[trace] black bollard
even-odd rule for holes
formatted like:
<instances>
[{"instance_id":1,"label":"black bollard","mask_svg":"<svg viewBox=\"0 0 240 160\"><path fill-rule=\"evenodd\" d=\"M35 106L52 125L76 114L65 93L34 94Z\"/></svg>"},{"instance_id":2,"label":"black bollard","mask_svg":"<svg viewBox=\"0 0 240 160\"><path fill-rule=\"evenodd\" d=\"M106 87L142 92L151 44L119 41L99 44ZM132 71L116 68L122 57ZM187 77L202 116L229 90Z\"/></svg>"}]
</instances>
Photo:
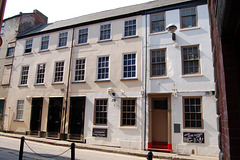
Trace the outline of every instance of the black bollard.
<instances>
[{"instance_id":1,"label":"black bollard","mask_svg":"<svg viewBox=\"0 0 240 160\"><path fill-rule=\"evenodd\" d=\"M22 160L23 155L24 143L25 137L23 135L21 138L20 148L19 155L19 160Z\"/></svg>"},{"instance_id":2,"label":"black bollard","mask_svg":"<svg viewBox=\"0 0 240 160\"><path fill-rule=\"evenodd\" d=\"M152 151L149 151L147 155L147 160L152 160L153 156L153 155Z\"/></svg>"},{"instance_id":3,"label":"black bollard","mask_svg":"<svg viewBox=\"0 0 240 160\"><path fill-rule=\"evenodd\" d=\"M71 160L75 160L75 143L72 143L71 146Z\"/></svg>"}]
</instances>

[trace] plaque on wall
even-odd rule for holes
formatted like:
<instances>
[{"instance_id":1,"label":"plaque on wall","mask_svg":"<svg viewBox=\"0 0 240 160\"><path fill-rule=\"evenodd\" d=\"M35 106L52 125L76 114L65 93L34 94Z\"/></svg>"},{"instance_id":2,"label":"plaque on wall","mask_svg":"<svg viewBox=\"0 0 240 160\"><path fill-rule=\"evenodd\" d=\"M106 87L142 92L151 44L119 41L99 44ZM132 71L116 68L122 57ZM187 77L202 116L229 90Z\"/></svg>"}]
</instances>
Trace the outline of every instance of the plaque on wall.
<instances>
[{"instance_id":1,"label":"plaque on wall","mask_svg":"<svg viewBox=\"0 0 240 160\"><path fill-rule=\"evenodd\" d=\"M192 143L204 143L204 133L189 132L183 132L183 142Z\"/></svg>"},{"instance_id":2,"label":"plaque on wall","mask_svg":"<svg viewBox=\"0 0 240 160\"><path fill-rule=\"evenodd\" d=\"M93 128L92 136L97 137L107 137L107 129L99 128Z\"/></svg>"}]
</instances>

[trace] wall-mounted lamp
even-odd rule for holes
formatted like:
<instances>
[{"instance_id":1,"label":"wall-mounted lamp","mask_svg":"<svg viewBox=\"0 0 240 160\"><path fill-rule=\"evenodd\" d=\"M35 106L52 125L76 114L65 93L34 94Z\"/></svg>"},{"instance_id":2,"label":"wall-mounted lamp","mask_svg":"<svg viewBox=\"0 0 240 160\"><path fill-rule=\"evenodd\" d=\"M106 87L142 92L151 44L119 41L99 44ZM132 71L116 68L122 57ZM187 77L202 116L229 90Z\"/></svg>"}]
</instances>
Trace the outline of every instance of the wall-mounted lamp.
<instances>
[{"instance_id":1,"label":"wall-mounted lamp","mask_svg":"<svg viewBox=\"0 0 240 160\"><path fill-rule=\"evenodd\" d=\"M176 34L174 33L177 29L177 26L174 24L169 24L166 28L167 31L171 33L172 33L172 40L175 41L176 39Z\"/></svg>"},{"instance_id":2,"label":"wall-mounted lamp","mask_svg":"<svg viewBox=\"0 0 240 160\"><path fill-rule=\"evenodd\" d=\"M26 96L26 99L29 100L32 98L30 96Z\"/></svg>"},{"instance_id":3,"label":"wall-mounted lamp","mask_svg":"<svg viewBox=\"0 0 240 160\"><path fill-rule=\"evenodd\" d=\"M114 98L116 94L114 92L112 93L111 93Z\"/></svg>"}]
</instances>

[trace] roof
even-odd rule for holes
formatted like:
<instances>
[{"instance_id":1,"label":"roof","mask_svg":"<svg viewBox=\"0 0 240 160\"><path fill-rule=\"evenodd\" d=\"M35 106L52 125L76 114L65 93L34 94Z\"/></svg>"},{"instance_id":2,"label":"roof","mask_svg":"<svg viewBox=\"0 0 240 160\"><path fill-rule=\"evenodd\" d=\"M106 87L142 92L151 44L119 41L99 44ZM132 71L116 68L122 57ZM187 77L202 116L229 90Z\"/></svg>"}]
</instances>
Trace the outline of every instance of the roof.
<instances>
[{"instance_id":1,"label":"roof","mask_svg":"<svg viewBox=\"0 0 240 160\"><path fill-rule=\"evenodd\" d=\"M22 38L35 35L40 34L56 31L56 30L72 28L74 26L78 26L85 25L93 23L96 23L113 19L121 18L129 16L137 15L142 14L146 11L149 11L153 9L161 8L169 6L177 5L178 4L190 2L207 3L207 0L156 0L148 2L119 8L104 11L90 14L77 17L65 20L57 21L53 23L49 23L44 25L42 25L28 32L18 36L18 38Z\"/></svg>"}]
</instances>

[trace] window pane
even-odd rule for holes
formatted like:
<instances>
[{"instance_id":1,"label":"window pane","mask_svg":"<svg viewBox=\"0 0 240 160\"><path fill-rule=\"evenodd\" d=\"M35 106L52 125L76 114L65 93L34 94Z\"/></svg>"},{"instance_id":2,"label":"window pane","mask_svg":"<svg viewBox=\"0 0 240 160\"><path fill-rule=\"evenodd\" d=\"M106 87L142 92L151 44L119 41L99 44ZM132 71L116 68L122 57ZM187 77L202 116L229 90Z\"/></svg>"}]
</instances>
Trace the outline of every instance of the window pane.
<instances>
[{"instance_id":1,"label":"window pane","mask_svg":"<svg viewBox=\"0 0 240 160\"><path fill-rule=\"evenodd\" d=\"M106 125L107 123L107 100L95 100L95 124L98 125Z\"/></svg>"},{"instance_id":2,"label":"window pane","mask_svg":"<svg viewBox=\"0 0 240 160\"><path fill-rule=\"evenodd\" d=\"M195 47L185 47L182 49L183 59L183 73L186 74L191 74L198 73L200 72L199 65L199 59L200 59L198 46L193 46Z\"/></svg>"},{"instance_id":3,"label":"window pane","mask_svg":"<svg viewBox=\"0 0 240 160\"><path fill-rule=\"evenodd\" d=\"M159 50L151 51L151 76L161 76L166 75L166 68L165 53L165 49L163 49Z\"/></svg>"},{"instance_id":4,"label":"window pane","mask_svg":"<svg viewBox=\"0 0 240 160\"><path fill-rule=\"evenodd\" d=\"M32 51L32 45L33 39L29 39L31 40L26 40L25 49L25 53L33 52Z\"/></svg>"},{"instance_id":5,"label":"window pane","mask_svg":"<svg viewBox=\"0 0 240 160\"><path fill-rule=\"evenodd\" d=\"M136 102L135 104L136 100L134 99L122 99L122 124L120 125L127 126L133 126L135 125L136 117Z\"/></svg>"},{"instance_id":6,"label":"window pane","mask_svg":"<svg viewBox=\"0 0 240 160\"><path fill-rule=\"evenodd\" d=\"M7 54L6 56L13 56L15 48L13 47L9 48L8 47Z\"/></svg>"},{"instance_id":7,"label":"window pane","mask_svg":"<svg viewBox=\"0 0 240 160\"><path fill-rule=\"evenodd\" d=\"M62 62L56 62L55 65L55 73L54 82L62 82L63 80L64 65L64 64L63 60Z\"/></svg>"},{"instance_id":8,"label":"window pane","mask_svg":"<svg viewBox=\"0 0 240 160\"><path fill-rule=\"evenodd\" d=\"M199 128L202 127L201 122L202 124L201 113L202 115L201 110L201 102L200 98L185 98L184 101L184 106L185 128L191 127L192 128L197 128L195 127ZM190 111L189 109L190 106Z\"/></svg>"},{"instance_id":9,"label":"window pane","mask_svg":"<svg viewBox=\"0 0 240 160\"><path fill-rule=\"evenodd\" d=\"M110 39L111 35L111 24L107 24L105 25L101 25L100 28L100 40L105 40Z\"/></svg>"},{"instance_id":10,"label":"window pane","mask_svg":"<svg viewBox=\"0 0 240 160\"><path fill-rule=\"evenodd\" d=\"M37 68L37 78L36 83L39 84L44 83L45 69L45 64L39 64Z\"/></svg>"},{"instance_id":11,"label":"window pane","mask_svg":"<svg viewBox=\"0 0 240 160\"><path fill-rule=\"evenodd\" d=\"M136 35L136 19L133 20L125 21L124 33L124 37L131 36L132 36Z\"/></svg>"},{"instance_id":12,"label":"window pane","mask_svg":"<svg viewBox=\"0 0 240 160\"><path fill-rule=\"evenodd\" d=\"M153 15L151 17L151 33L165 31L165 17L164 13L159 13L161 14Z\"/></svg>"},{"instance_id":13,"label":"window pane","mask_svg":"<svg viewBox=\"0 0 240 160\"><path fill-rule=\"evenodd\" d=\"M109 57L99 57L98 60L98 79L108 79L109 73Z\"/></svg>"},{"instance_id":14,"label":"window pane","mask_svg":"<svg viewBox=\"0 0 240 160\"><path fill-rule=\"evenodd\" d=\"M197 21L196 18L197 18L196 13L196 8L191 8L187 9L181 10L181 28L193 27L197 26L196 21Z\"/></svg>"},{"instance_id":15,"label":"window pane","mask_svg":"<svg viewBox=\"0 0 240 160\"><path fill-rule=\"evenodd\" d=\"M83 81L84 80L85 72L85 59L78 59L77 61L76 59L75 72L75 81Z\"/></svg>"},{"instance_id":16,"label":"window pane","mask_svg":"<svg viewBox=\"0 0 240 160\"><path fill-rule=\"evenodd\" d=\"M22 67L21 77L21 81L20 84L22 85L27 84L28 77L29 67L30 66L26 66Z\"/></svg>"},{"instance_id":17,"label":"window pane","mask_svg":"<svg viewBox=\"0 0 240 160\"><path fill-rule=\"evenodd\" d=\"M67 45L67 40L68 32L64 32L66 33L60 33L59 36L59 42L58 47L62 47Z\"/></svg>"},{"instance_id":18,"label":"window pane","mask_svg":"<svg viewBox=\"0 0 240 160\"><path fill-rule=\"evenodd\" d=\"M123 78L128 78L135 77L136 75L136 54L125 54L123 57Z\"/></svg>"}]
</instances>

